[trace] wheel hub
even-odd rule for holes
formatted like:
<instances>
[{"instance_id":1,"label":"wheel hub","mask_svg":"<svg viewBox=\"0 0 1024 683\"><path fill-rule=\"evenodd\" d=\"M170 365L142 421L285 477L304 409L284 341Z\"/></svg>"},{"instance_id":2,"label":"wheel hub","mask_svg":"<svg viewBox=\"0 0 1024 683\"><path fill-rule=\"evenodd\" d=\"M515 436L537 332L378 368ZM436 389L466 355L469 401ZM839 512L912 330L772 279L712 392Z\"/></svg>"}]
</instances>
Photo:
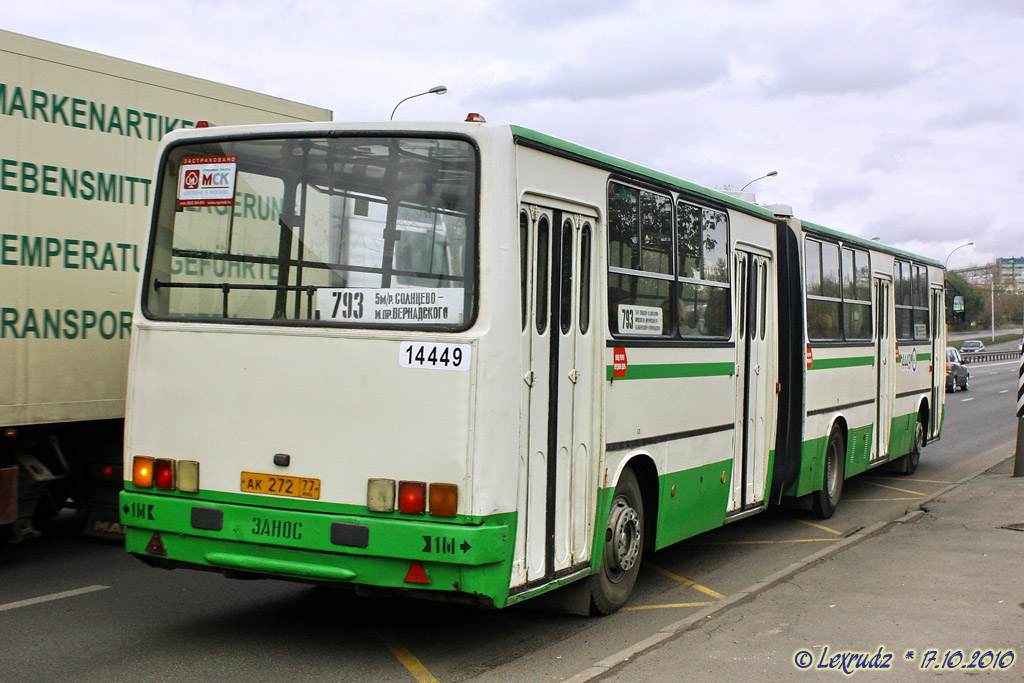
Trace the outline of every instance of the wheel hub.
<instances>
[{"instance_id":1,"label":"wheel hub","mask_svg":"<svg viewBox=\"0 0 1024 683\"><path fill-rule=\"evenodd\" d=\"M607 556L611 568L618 572L628 572L635 564L640 554L640 546L641 532L639 524L639 518L635 510L625 503L620 501L615 504L609 519L608 529L611 533Z\"/></svg>"}]
</instances>

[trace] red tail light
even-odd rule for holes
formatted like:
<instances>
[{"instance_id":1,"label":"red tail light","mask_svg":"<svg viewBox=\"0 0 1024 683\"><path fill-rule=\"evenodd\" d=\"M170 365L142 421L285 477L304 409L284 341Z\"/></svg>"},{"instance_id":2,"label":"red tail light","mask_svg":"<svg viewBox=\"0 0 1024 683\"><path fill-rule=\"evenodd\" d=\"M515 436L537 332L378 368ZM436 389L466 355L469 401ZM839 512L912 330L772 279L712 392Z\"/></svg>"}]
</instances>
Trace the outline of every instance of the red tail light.
<instances>
[{"instance_id":1,"label":"red tail light","mask_svg":"<svg viewBox=\"0 0 1024 683\"><path fill-rule=\"evenodd\" d=\"M426 482L404 481L400 481L398 491L398 507L400 512L407 514L424 514L426 506Z\"/></svg>"},{"instance_id":2,"label":"red tail light","mask_svg":"<svg viewBox=\"0 0 1024 683\"><path fill-rule=\"evenodd\" d=\"M155 462L154 473L155 487L164 490L173 490L174 486L174 461L167 459L157 459Z\"/></svg>"}]
</instances>

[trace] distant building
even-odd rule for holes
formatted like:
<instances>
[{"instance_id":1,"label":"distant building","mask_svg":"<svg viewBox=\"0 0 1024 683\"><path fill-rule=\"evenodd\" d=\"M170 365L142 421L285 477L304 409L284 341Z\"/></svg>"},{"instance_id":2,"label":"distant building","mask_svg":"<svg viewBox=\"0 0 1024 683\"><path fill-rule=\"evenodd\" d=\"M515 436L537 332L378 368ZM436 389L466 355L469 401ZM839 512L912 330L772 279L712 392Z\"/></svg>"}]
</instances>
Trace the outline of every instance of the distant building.
<instances>
[{"instance_id":1,"label":"distant building","mask_svg":"<svg viewBox=\"0 0 1024 683\"><path fill-rule=\"evenodd\" d=\"M995 286L1002 291L1018 293L1024 292L1024 257L1014 257L1010 258L1002 257L987 265L956 269L951 271L963 277L968 282L976 286L989 286L992 273L995 272Z\"/></svg>"}]
</instances>

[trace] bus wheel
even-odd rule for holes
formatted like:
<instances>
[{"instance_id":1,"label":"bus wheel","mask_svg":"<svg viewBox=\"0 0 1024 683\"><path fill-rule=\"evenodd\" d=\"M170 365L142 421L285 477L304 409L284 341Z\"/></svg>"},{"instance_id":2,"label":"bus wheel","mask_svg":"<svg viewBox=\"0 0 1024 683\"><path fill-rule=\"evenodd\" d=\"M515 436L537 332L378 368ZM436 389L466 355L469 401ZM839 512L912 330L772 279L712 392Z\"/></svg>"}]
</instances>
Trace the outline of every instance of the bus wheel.
<instances>
[{"instance_id":1,"label":"bus wheel","mask_svg":"<svg viewBox=\"0 0 1024 683\"><path fill-rule=\"evenodd\" d=\"M623 472L617 485L611 504L604 534L604 544L601 570L591 578L591 611L595 614L607 615L616 611L625 604L632 591L638 575L642 556L644 520L642 497L636 478L631 469L627 468Z\"/></svg>"},{"instance_id":2,"label":"bus wheel","mask_svg":"<svg viewBox=\"0 0 1024 683\"><path fill-rule=\"evenodd\" d=\"M925 429L924 424L921 420L917 420L912 450L906 455L901 458L897 467L898 472L905 475L910 475L917 471L919 464L921 452L924 445L925 439Z\"/></svg>"},{"instance_id":3,"label":"bus wheel","mask_svg":"<svg viewBox=\"0 0 1024 683\"><path fill-rule=\"evenodd\" d=\"M845 448L840 430L834 429L830 434L825 451L823 488L813 494L813 513L819 519L827 519L833 515L840 500L844 481L845 459Z\"/></svg>"}]
</instances>

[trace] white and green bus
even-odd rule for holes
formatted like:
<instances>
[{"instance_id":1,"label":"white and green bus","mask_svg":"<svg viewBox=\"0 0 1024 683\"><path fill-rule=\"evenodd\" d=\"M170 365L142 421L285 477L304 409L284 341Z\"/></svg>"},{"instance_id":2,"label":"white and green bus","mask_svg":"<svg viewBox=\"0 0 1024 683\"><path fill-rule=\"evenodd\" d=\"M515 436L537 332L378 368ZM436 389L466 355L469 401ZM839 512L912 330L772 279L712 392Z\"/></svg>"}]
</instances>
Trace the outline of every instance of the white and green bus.
<instances>
[{"instance_id":1,"label":"white and green bus","mask_svg":"<svg viewBox=\"0 0 1024 683\"><path fill-rule=\"evenodd\" d=\"M160 153L148 251L133 324L122 511L128 550L151 565L337 583L367 594L401 592L502 608L567 584L596 613L610 613L627 602L644 554L786 501L806 500L822 518L833 514L845 478L886 462L912 473L924 444L939 437L942 422L944 333L942 264L806 222L525 128L474 121L456 124L317 124L214 128L169 134Z\"/></svg>"}]
</instances>

